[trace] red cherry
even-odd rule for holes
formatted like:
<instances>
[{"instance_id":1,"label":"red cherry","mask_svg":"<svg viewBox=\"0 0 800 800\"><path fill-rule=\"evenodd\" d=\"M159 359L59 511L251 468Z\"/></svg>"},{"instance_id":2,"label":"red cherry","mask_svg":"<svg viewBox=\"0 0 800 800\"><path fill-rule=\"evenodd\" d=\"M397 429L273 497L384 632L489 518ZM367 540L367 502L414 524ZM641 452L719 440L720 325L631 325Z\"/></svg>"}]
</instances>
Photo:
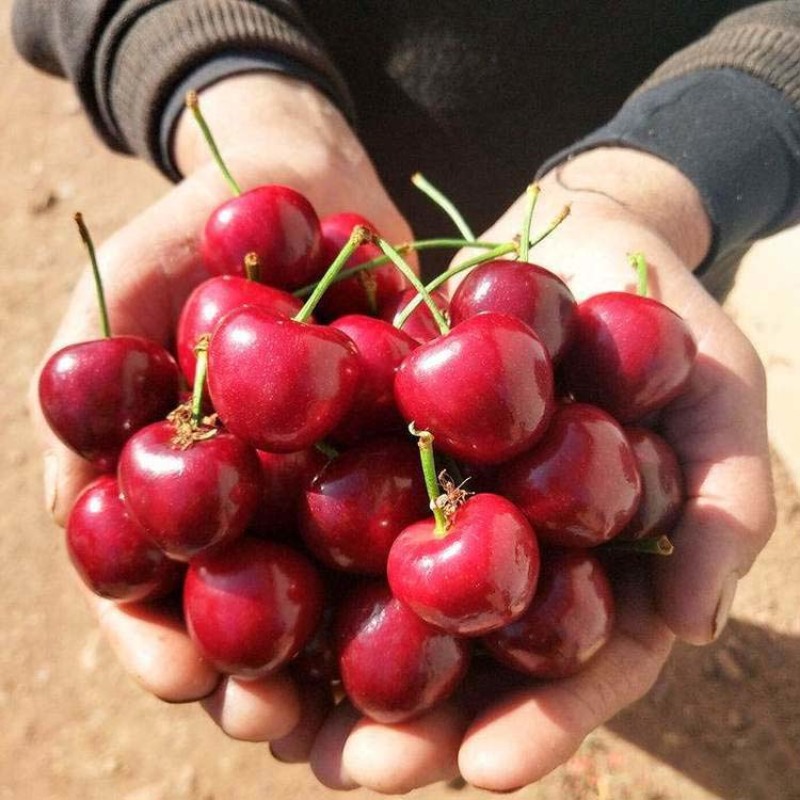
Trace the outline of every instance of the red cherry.
<instances>
[{"instance_id":1,"label":"red cherry","mask_svg":"<svg viewBox=\"0 0 800 800\"><path fill-rule=\"evenodd\" d=\"M195 347L201 336L212 333L220 319L231 310L246 304L261 306L277 316L291 318L302 308L302 302L288 293L252 280L230 275L224 275L208 279L196 287L183 305L178 323L176 344L178 360L183 373L190 386L194 382L196 363Z\"/></svg>"},{"instance_id":2,"label":"red cherry","mask_svg":"<svg viewBox=\"0 0 800 800\"><path fill-rule=\"evenodd\" d=\"M676 454L665 440L654 432L644 428L627 427L625 433L633 451L642 480L641 500L634 516L619 536L625 539L638 539L657 534L668 534L677 522L685 497L683 476Z\"/></svg>"},{"instance_id":3,"label":"red cherry","mask_svg":"<svg viewBox=\"0 0 800 800\"><path fill-rule=\"evenodd\" d=\"M394 597L384 583L368 582L361 586L346 598L337 610L334 630L342 683L349 699L362 713L383 724L393 724L406 721L430 709L448 697L456 688L465 674L469 659L469 644L430 626Z\"/></svg>"},{"instance_id":4,"label":"red cherry","mask_svg":"<svg viewBox=\"0 0 800 800\"><path fill-rule=\"evenodd\" d=\"M171 560L147 538L139 525L132 519L123 502L116 478L106 475L95 480L82 491L71 509L66 528L67 549L72 562L85 584L96 594L120 602L136 602L152 600L165 596L177 586L182 576L182 567L176 562Z\"/></svg>"},{"instance_id":5,"label":"red cherry","mask_svg":"<svg viewBox=\"0 0 800 800\"><path fill-rule=\"evenodd\" d=\"M312 553L325 564L342 570L372 574L385 573L387 555L394 540L405 527L429 515L429 503L420 467L418 448L408 440L374 439L341 454L328 463L306 489L301 503L300 534Z\"/></svg>"},{"instance_id":6,"label":"red cherry","mask_svg":"<svg viewBox=\"0 0 800 800\"><path fill-rule=\"evenodd\" d=\"M550 360L541 342L529 327L517 319L504 314L486 313L469 319L456 326L447 334L416 349L401 364L395 379L395 395L399 409L407 421L432 433L439 449L457 458L480 464L496 464L507 460L531 447L543 434L553 410L553 376Z\"/></svg>"},{"instance_id":7,"label":"red cherry","mask_svg":"<svg viewBox=\"0 0 800 800\"><path fill-rule=\"evenodd\" d=\"M641 482L633 452L621 428L609 414L590 405L576 403L561 406L556 412L545 435L537 446L500 468L496 477L497 485L509 499L518 505L533 526L540 540L551 544L570 547L584 547L598 545L618 534L633 516L640 498Z\"/></svg>"},{"instance_id":8,"label":"red cherry","mask_svg":"<svg viewBox=\"0 0 800 800\"><path fill-rule=\"evenodd\" d=\"M611 292L594 296L579 304L576 335L563 363L565 387L578 399L601 406L622 423L634 422L661 408L678 395L687 384L697 351L696 343L686 322L668 307L654 299L623 292Z\"/></svg>"},{"instance_id":9,"label":"red cherry","mask_svg":"<svg viewBox=\"0 0 800 800\"><path fill-rule=\"evenodd\" d=\"M379 309L389 297L407 288L407 281L393 264L386 263L332 284L326 292L316 309L317 315L322 321L331 321L348 314L360 314L376 316ZM375 226L361 215L349 211L324 217L320 222L322 237L322 264L331 265L349 239L354 228L361 226L377 233ZM382 255L381 249L375 243L366 243L359 246L345 264L344 269L350 269Z\"/></svg>"},{"instance_id":10,"label":"red cherry","mask_svg":"<svg viewBox=\"0 0 800 800\"><path fill-rule=\"evenodd\" d=\"M403 325L401 330L420 343L428 342L439 337L440 333L439 329L428 306L424 303L420 303ZM417 291L413 288L409 288L388 297L379 310L379 318L394 324L400 314L410 302L417 297ZM444 314L448 315L449 301L446 295L440 291L434 291L430 294L436 305Z\"/></svg>"},{"instance_id":11,"label":"red cherry","mask_svg":"<svg viewBox=\"0 0 800 800\"><path fill-rule=\"evenodd\" d=\"M187 573L184 590L184 608L189 634L205 658L222 672L250 678L259 677L275 671L296 656L313 635L321 617L324 595L322 581L311 563L301 554L282 544L244 538L227 548L203 555L192 561Z\"/></svg>"},{"instance_id":12,"label":"red cherry","mask_svg":"<svg viewBox=\"0 0 800 800\"><path fill-rule=\"evenodd\" d=\"M422 619L450 633L465 636L477 636L505 625L523 613L533 597L539 569L538 545L532 529L521 512L509 501L498 495L486 493L472 496L456 511L444 536L437 536L433 519L425 519L406 528L396 539L390 550L387 567L388 581L395 596L415 611Z\"/></svg>"},{"instance_id":13,"label":"red cherry","mask_svg":"<svg viewBox=\"0 0 800 800\"><path fill-rule=\"evenodd\" d=\"M213 546L230 542L242 534L254 512L262 491L260 466L255 450L231 434L220 430L210 438L195 442L184 448L175 443L176 429L172 422L163 421L144 428L129 440L120 456L118 476L125 503L132 516L158 546L175 559L186 560Z\"/></svg>"},{"instance_id":14,"label":"red cherry","mask_svg":"<svg viewBox=\"0 0 800 800\"><path fill-rule=\"evenodd\" d=\"M51 356L42 369L38 384L39 400L45 419L62 442L103 471L113 470L122 447L133 433L148 424L162 418L176 405L178 390L178 370L175 361L164 348L152 341L139 336L115 336L66 346Z\"/></svg>"},{"instance_id":15,"label":"red cherry","mask_svg":"<svg viewBox=\"0 0 800 800\"><path fill-rule=\"evenodd\" d=\"M229 312L219 323L209 346L209 393L220 418L230 431L260 449L277 452L291 452L305 449L327 436L346 414L355 395L360 375L360 361L356 347L344 333L333 328L278 318L264 309L253 306L245 306Z\"/></svg>"},{"instance_id":16,"label":"red cherry","mask_svg":"<svg viewBox=\"0 0 800 800\"><path fill-rule=\"evenodd\" d=\"M243 193L227 201L214 210L206 223L201 242L201 252L204 263L212 274L228 274L244 276L244 259L247 254L253 252L258 256L262 271L260 278L264 283L280 288L295 289L314 281L321 273L323 266L320 259L320 232L319 221L313 208L305 197L289 187L277 185L264 185Z\"/></svg>"},{"instance_id":17,"label":"red cherry","mask_svg":"<svg viewBox=\"0 0 800 800\"><path fill-rule=\"evenodd\" d=\"M345 333L355 344L359 353L362 369L362 375L355 398L346 416L331 434L333 441L348 444L353 444L371 436L382 435L405 429L405 424L396 406L394 392L394 379L399 366L408 354L418 346L418 342L401 330L395 328L387 322L362 315L348 315L335 320L330 326Z\"/></svg>"},{"instance_id":18,"label":"red cherry","mask_svg":"<svg viewBox=\"0 0 800 800\"><path fill-rule=\"evenodd\" d=\"M474 268L457 288L450 302L450 318L453 326L481 312L495 312L509 314L528 324L540 339L554 363L560 359L572 338L576 320L577 305L569 288L558 276L543 267L527 262L497 260L484 263Z\"/></svg>"},{"instance_id":19,"label":"red cherry","mask_svg":"<svg viewBox=\"0 0 800 800\"><path fill-rule=\"evenodd\" d=\"M611 587L602 564L588 550L574 551L547 551L543 553L540 578L534 599L525 613L509 625L486 636L482 641L493 656L506 665L538 678L562 678L576 673L604 646L611 636L614 620L614 603Z\"/></svg>"}]
</instances>

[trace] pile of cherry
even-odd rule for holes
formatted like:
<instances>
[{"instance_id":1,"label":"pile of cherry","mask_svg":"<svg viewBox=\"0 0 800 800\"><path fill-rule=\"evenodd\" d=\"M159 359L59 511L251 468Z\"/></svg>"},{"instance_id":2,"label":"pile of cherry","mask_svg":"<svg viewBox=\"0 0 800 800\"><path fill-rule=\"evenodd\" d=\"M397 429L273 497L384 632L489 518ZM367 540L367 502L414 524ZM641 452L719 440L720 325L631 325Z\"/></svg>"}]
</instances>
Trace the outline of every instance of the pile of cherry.
<instances>
[{"instance_id":1,"label":"pile of cherry","mask_svg":"<svg viewBox=\"0 0 800 800\"><path fill-rule=\"evenodd\" d=\"M335 682L361 711L381 722L403 721L432 707L458 689L475 653L541 679L575 674L606 644L614 623L614 597L605 564L610 550L660 548L679 515L683 500L680 468L667 442L645 424L687 384L697 348L683 320L660 302L633 292L607 292L578 304L558 276L526 260L493 259L472 268L449 301L439 292L418 301L419 281L364 217L344 213L319 220L309 201L288 187L263 186L231 199L212 214L202 235L202 256L211 276L186 299L176 333L176 358L155 341L119 335L68 346L50 357L40 376L41 409L58 437L103 473L79 495L67 524L68 551L81 577L95 593L122 603L165 602L181 596L186 628L202 656L222 672L250 679L286 669L300 680ZM308 301L302 287L321 281Z\"/></svg>"}]
</instances>

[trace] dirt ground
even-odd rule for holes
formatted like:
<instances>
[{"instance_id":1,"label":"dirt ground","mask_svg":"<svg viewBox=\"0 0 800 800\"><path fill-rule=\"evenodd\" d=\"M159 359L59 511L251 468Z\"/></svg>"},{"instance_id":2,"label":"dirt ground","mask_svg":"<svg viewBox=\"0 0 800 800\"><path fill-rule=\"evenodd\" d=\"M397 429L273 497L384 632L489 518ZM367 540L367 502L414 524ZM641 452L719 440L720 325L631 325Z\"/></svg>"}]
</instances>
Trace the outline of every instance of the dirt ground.
<instances>
[{"instance_id":1,"label":"dirt ground","mask_svg":"<svg viewBox=\"0 0 800 800\"><path fill-rule=\"evenodd\" d=\"M266 746L230 742L194 706L168 706L145 694L121 671L96 629L69 576L61 531L50 522L41 503L41 469L24 402L27 381L61 314L83 257L69 217L82 208L100 240L165 190L165 182L147 167L105 151L91 132L68 86L30 71L12 52L7 31L9 0L0 0L0 109L0 163L5 182L0 199L0 311L3 402L0 412L0 532L2 643L0 651L0 800L27 798L34 800L248 800L289 797L326 798L335 794L317 786L305 768L273 763ZM800 519L800 424L795 410L800 397L800 316L795 311L800 292L800 229L762 243L748 258L728 307L759 348L769 372L771 427L780 522L772 540L739 589L731 623L718 643L705 649L678 647L653 692L592 736L569 762L539 784L515 793L522 798L625 800L788 800L800 798L800 559L797 536ZM415 793L420 798L472 798L486 793L438 785Z\"/></svg>"}]
</instances>

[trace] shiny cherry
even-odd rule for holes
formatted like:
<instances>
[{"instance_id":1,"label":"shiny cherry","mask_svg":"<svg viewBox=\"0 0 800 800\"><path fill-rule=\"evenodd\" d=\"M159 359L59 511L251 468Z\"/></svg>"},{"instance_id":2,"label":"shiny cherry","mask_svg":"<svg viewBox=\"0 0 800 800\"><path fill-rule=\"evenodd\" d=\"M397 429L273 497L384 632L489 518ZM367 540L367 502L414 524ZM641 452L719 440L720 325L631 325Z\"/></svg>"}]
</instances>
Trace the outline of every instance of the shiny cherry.
<instances>
[{"instance_id":1,"label":"shiny cherry","mask_svg":"<svg viewBox=\"0 0 800 800\"><path fill-rule=\"evenodd\" d=\"M410 315L401 327L402 331L420 343L428 342L439 337L440 332L431 312L425 303L420 303ZM410 302L417 297L417 290L410 288L391 295L385 299L379 310L379 318L394 324L400 314ZM449 308L449 300L443 292L437 290L430 293L438 308L447 316Z\"/></svg>"}]
</instances>

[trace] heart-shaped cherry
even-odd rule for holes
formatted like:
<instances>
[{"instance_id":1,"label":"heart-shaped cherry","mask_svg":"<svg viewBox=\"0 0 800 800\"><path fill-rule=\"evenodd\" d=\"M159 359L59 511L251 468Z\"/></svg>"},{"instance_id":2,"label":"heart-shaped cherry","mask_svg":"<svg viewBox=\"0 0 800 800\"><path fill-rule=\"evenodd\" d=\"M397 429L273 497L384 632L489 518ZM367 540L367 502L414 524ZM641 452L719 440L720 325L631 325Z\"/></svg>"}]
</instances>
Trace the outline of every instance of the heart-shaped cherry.
<instances>
[{"instance_id":1,"label":"heart-shaped cherry","mask_svg":"<svg viewBox=\"0 0 800 800\"><path fill-rule=\"evenodd\" d=\"M184 585L184 609L188 631L203 656L222 672L248 678L256 678L275 671L296 656L313 635L321 618L324 596L322 581L310 561L289 546L245 537L229 547L199 556L190 565Z\"/></svg>"},{"instance_id":2,"label":"heart-shaped cherry","mask_svg":"<svg viewBox=\"0 0 800 800\"><path fill-rule=\"evenodd\" d=\"M553 410L553 378L551 362L542 343L528 326L516 318L504 314L486 313L468 319L437 339L417 348L401 364L395 379L395 395L398 407L406 420L433 434L441 450L457 458L480 464L497 464L529 449L543 434Z\"/></svg>"},{"instance_id":3,"label":"heart-shaped cherry","mask_svg":"<svg viewBox=\"0 0 800 800\"><path fill-rule=\"evenodd\" d=\"M120 602L137 602L153 600L164 596L176 588L183 574L182 566L171 560L151 542L139 525L132 519L123 502L116 478L105 474L89 484L77 498L70 512L66 528L67 549L72 562L85 584L96 594Z\"/></svg>"},{"instance_id":4,"label":"heart-shaped cherry","mask_svg":"<svg viewBox=\"0 0 800 800\"><path fill-rule=\"evenodd\" d=\"M554 550L543 552L540 578L534 598L526 612L511 624L486 636L482 641L492 655L506 665L538 678L561 678L577 673L604 646L611 636L615 616L612 590L604 568L598 559L586 550Z\"/></svg>"},{"instance_id":5,"label":"heart-shaped cherry","mask_svg":"<svg viewBox=\"0 0 800 800\"><path fill-rule=\"evenodd\" d=\"M349 699L361 712L381 723L394 724L406 721L430 709L451 695L461 681L468 667L470 651L469 644L427 624L394 596L383 582L369 581L358 587L337 608L334 632L342 683Z\"/></svg>"},{"instance_id":6,"label":"heart-shaped cherry","mask_svg":"<svg viewBox=\"0 0 800 800\"><path fill-rule=\"evenodd\" d=\"M570 547L589 547L603 543L618 534L633 516L640 500L641 482L634 454L621 427L608 413L588 404L572 403L558 407L542 440L534 448L498 469L495 485L521 509L535 529L540 540L555 545Z\"/></svg>"}]
</instances>

